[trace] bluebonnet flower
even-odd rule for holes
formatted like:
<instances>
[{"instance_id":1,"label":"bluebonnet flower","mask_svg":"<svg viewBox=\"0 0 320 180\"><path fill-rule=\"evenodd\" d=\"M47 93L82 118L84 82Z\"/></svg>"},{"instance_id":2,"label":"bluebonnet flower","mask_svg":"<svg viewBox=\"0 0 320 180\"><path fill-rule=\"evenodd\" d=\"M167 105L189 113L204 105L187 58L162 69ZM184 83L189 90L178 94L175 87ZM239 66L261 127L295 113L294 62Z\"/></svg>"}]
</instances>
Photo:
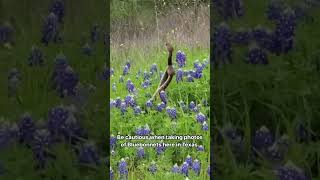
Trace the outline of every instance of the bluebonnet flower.
<instances>
[{"instance_id":1,"label":"bluebonnet flower","mask_svg":"<svg viewBox=\"0 0 320 180\"><path fill-rule=\"evenodd\" d=\"M183 81L183 71L180 67L177 71L176 76L176 81L178 82Z\"/></svg>"},{"instance_id":2,"label":"bluebonnet flower","mask_svg":"<svg viewBox=\"0 0 320 180\"><path fill-rule=\"evenodd\" d=\"M119 80L120 83L124 82L124 77L120 75Z\"/></svg>"},{"instance_id":3,"label":"bluebonnet flower","mask_svg":"<svg viewBox=\"0 0 320 180\"><path fill-rule=\"evenodd\" d=\"M181 167L181 171L180 171L183 175L188 176L188 174L189 166L187 162L184 162Z\"/></svg>"},{"instance_id":4,"label":"bluebonnet flower","mask_svg":"<svg viewBox=\"0 0 320 180\"><path fill-rule=\"evenodd\" d=\"M146 71L144 71L144 80L146 80L150 78L150 73L149 73Z\"/></svg>"},{"instance_id":5,"label":"bluebonnet flower","mask_svg":"<svg viewBox=\"0 0 320 180\"><path fill-rule=\"evenodd\" d=\"M112 90L115 91L116 91L116 84L114 82L112 85Z\"/></svg>"},{"instance_id":6,"label":"bluebonnet flower","mask_svg":"<svg viewBox=\"0 0 320 180\"><path fill-rule=\"evenodd\" d=\"M171 170L172 173L180 173L180 169L178 165L176 164L178 163L175 163Z\"/></svg>"},{"instance_id":7,"label":"bluebonnet flower","mask_svg":"<svg viewBox=\"0 0 320 180\"><path fill-rule=\"evenodd\" d=\"M162 111L166 106L167 105L163 102L161 102L161 103L157 105L157 109L159 112L163 112Z\"/></svg>"},{"instance_id":8,"label":"bluebonnet flower","mask_svg":"<svg viewBox=\"0 0 320 180\"><path fill-rule=\"evenodd\" d=\"M79 82L79 79L78 74L76 74L71 66L68 66L68 67L64 69L64 71L56 76L54 80L55 80L54 82L57 86L57 90L61 97L68 96L75 96L76 94L76 88Z\"/></svg>"},{"instance_id":9,"label":"bluebonnet flower","mask_svg":"<svg viewBox=\"0 0 320 180\"><path fill-rule=\"evenodd\" d=\"M162 90L159 95L161 100L163 103L167 104L167 96L166 92Z\"/></svg>"},{"instance_id":10,"label":"bluebonnet flower","mask_svg":"<svg viewBox=\"0 0 320 180\"><path fill-rule=\"evenodd\" d=\"M202 66L199 60L198 59L194 61L194 65L193 63L195 69L200 68L198 67L202 67Z\"/></svg>"},{"instance_id":11,"label":"bluebonnet flower","mask_svg":"<svg viewBox=\"0 0 320 180\"><path fill-rule=\"evenodd\" d=\"M116 105L116 103L117 105L116 100L110 99L110 109L117 106Z\"/></svg>"},{"instance_id":12,"label":"bluebonnet flower","mask_svg":"<svg viewBox=\"0 0 320 180\"><path fill-rule=\"evenodd\" d=\"M146 107L150 108L154 106L153 105L152 100L149 99L146 103Z\"/></svg>"},{"instance_id":13,"label":"bluebonnet flower","mask_svg":"<svg viewBox=\"0 0 320 180\"><path fill-rule=\"evenodd\" d=\"M144 81L142 85L143 88L145 89L151 85L150 79L149 81L148 79Z\"/></svg>"},{"instance_id":14,"label":"bluebonnet flower","mask_svg":"<svg viewBox=\"0 0 320 180\"><path fill-rule=\"evenodd\" d=\"M153 174L157 171L157 167L155 162L153 161L152 161L150 166L149 166L148 170Z\"/></svg>"},{"instance_id":15,"label":"bluebonnet flower","mask_svg":"<svg viewBox=\"0 0 320 180\"><path fill-rule=\"evenodd\" d=\"M33 46L31 50L30 57L29 55L28 61L28 65L31 66L39 66L43 65L44 61L44 56L41 50L38 48L34 46Z\"/></svg>"},{"instance_id":16,"label":"bluebonnet flower","mask_svg":"<svg viewBox=\"0 0 320 180\"><path fill-rule=\"evenodd\" d=\"M56 106L58 107L54 107L49 110L48 117L47 125L48 129L53 136L55 137L61 135L63 135L62 134L64 130L64 126L66 121L69 116L69 112L65 107L61 106Z\"/></svg>"},{"instance_id":17,"label":"bluebonnet flower","mask_svg":"<svg viewBox=\"0 0 320 180\"><path fill-rule=\"evenodd\" d=\"M178 50L176 54L176 61L178 65L179 68L184 67L186 64L186 56L184 52L180 50Z\"/></svg>"},{"instance_id":18,"label":"bluebonnet flower","mask_svg":"<svg viewBox=\"0 0 320 180\"><path fill-rule=\"evenodd\" d=\"M278 21L276 25L276 34L285 39L293 37L295 35L294 33L296 25L297 24L296 21L295 15L293 10L288 8L289 9L286 9L282 12Z\"/></svg>"},{"instance_id":19,"label":"bluebonnet flower","mask_svg":"<svg viewBox=\"0 0 320 180\"><path fill-rule=\"evenodd\" d=\"M41 129L34 132L34 140L32 143L32 150L36 160L37 160L38 164L38 165L40 168L44 168L48 159L49 155L49 154L46 150L51 144L52 140L49 131L45 129Z\"/></svg>"},{"instance_id":20,"label":"bluebonnet flower","mask_svg":"<svg viewBox=\"0 0 320 180\"><path fill-rule=\"evenodd\" d=\"M123 74L124 76L128 74L130 69L126 64L123 69Z\"/></svg>"},{"instance_id":21,"label":"bluebonnet flower","mask_svg":"<svg viewBox=\"0 0 320 180\"><path fill-rule=\"evenodd\" d=\"M79 151L79 153L78 158L80 163L94 165L99 165L100 163L100 159L95 146L91 143L85 143L81 148Z\"/></svg>"},{"instance_id":22,"label":"bluebonnet flower","mask_svg":"<svg viewBox=\"0 0 320 180\"><path fill-rule=\"evenodd\" d=\"M155 147L157 155L161 155L163 152L164 154L165 148L166 150L165 146L159 145L161 146L157 146ZM162 141L161 142L162 144Z\"/></svg>"},{"instance_id":23,"label":"bluebonnet flower","mask_svg":"<svg viewBox=\"0 0 320 180\"><path fill-rule=\"evenodd\" d=\"M124 114L127 112L127 106L125 102L121 102L120 107L121 113Z\"/></svg>"},{"instance_id":24,"label":"bluebonnet flower","mask_svg":"<svg viewBox=\"0 0 320 180\"><path fill-rule=\"evenodd\" d=\"M115 101L116 101L116 107L119 108L120 107L122 102L120 97L117 97Z\"/></svg>"},{"instance_id":25,"label":"bluebonnet flower","mask_svg":"<svg viewBox=\"0 0 320 180\"><path fill-rule=\"evenodd\" d=\"M189 155L187 155L185 162L191 167L192 166L192 162L193 160L191 156Z\"/></svg>"},{"instance_id":26,"label":"bluebonnet flower","mask_svg":"<svg viewBox=\"0 0 320 180\"><path fill-rule=\"evenodd\" d=\"M289 162L285 164L286 165L280 167L275 170L278 179L281 180L311 180L311 178L307 176L307 175L303 170L299 168L290 161Z\"/></svg>"},{"instance_id":27,"label":"bluebonnet flower","mask_svg":"<svg viewBox=\"0 0 320 180\"><path fill-rule=\"evenodd\" d=\"M207 171L208 176L210 176L210 172L211 174L210 170L210 166L208 166Z\"/></svg>"},{"instance_id":28,"label":"bluebonnet flower","mask_svg":"<svg viewBox=\"0 0 320 180\"><path fill-rule=\"evenodd\" d=\"M192 112L199 113L199 111L201 107L201 105L199 104L194 108L190 110L194 111Z\"/></svg>"},{"instance_id":29,"label":"bluebonnet flower","mask_svg":"<svg viewBox=\"0 0 320 180\"><path fill-rule=\"evenodd\" d=\"M66 57L62 54L58 54L55 59L54 68L53 74L52 74L51 78L53 82L53 88L61 90L65 87L60 87L62 86L64 82L69 82L66 80L68 76L69 74L72 78L72 74L69 73L72 73L73 72L72 68L68 65L68 61ZM72 84L74 85L73 89L74 88L76 84ZM76 76L75 79L73 80L77 80ZM70 80L72 83L71 79ZM75 74L74 75L75 77Z\"/></svg>"},{"instance_id":30,"label":"bluebonnet flower","mask_svg":"<svg viewBox=\"0 0 320 180\"><path fill-rule=\"evenodd\" d=\"M158 72L158 69L156 64L155 63L153 64L152 65L150 69L150 71L153 75L154 72Z\"/></svg>"},{"instance_id":31,"label":"bluebonnet flower","mask_svg":"<svg viewBox=\"0 0 320 180\"><path fill-rule=\"evenodd\" d=\"M33 120L29 114L24 114L22 118L18 124L19 136L19 140L24 143L31 144L31 143L33 140L34 134L36 130L36 126Z\"/></svg>"},{"instance_id":32,"label":"bluebonnet flower","mask_svg":"<svg viewBox=\"0 0 320 180\"><path fill-rule=\"evenodd\" d=\"M280 19L282 11L284 10L283 4L278 1L271 1L266 11L267 18L270 20L277 21Z\"/></svg>"},{"instance_id":33,"label":"bluebonnet flower","mask_svg":"<svg viewBox=\"0 0 320 180\"><path fill-rule=\"evenodd\" d=\"M146 124L145 126L141 127L141 126L137 128L135 133L137 134L135 135L143 136L148 135L152 132L151 131L148 125Z\"/></svg>"},{"instance_id":34,"label":"bluebonnet flower","mask_svg":"<svg viewBox=\"0 0 320 180\"><path fill-rule=\"evenodd\" d=\"M91 46L87 43L83 45L82 50L83 54L88 55L86 56L91 56L93 52L93 50Z\"/></svg>"},{"instance_id":35,"label":"bluebonnet flower","mask_svg":"<svg viewBox=\"0 0 320 180\"><path fill-rule=\"evenodd\" d=\"M196 114L196 118L197 122L201 123L202 124L205 120L206 122L207 118L203 113L199 112L200 113Z\"/></svg>"},{"instance_id":36,"label":"bluebonnet flower","mask_svg":"<svg viewBox=\"0 0 320 180\"><path fill-rule=\"evenodd\" d=\"M248 31L242 28L239 29L233 33L232 38L232 42L243 45L247 45L251 39L251 35L250 31Z\"/></svg>"},{"instance_id":37,"label":"bluebonnet flower","mask_svg":"<svg viewBox=\"0 0 320 180\"><path fill-rule=\"evenodd\" d=\"M21 75L17 68L13 68L9 71L8 76L8 95L9 97L17 94L19 86L20 86L21 82Z\"/></svg>"},{"instance_id":38,"label":"bluebonnet flower","mask_svg":"<svg viewBox=\"0 0 320 180\"><path fill-rule=\"evenodd\" d=\"M279 20L276 25L274 42L278 43L277 49L278 47L282 53L286 53L293 48L293 44L295 35L296 24L297 24L295 15L292 9L287 9L283 11Z\"/></svg>"},{"instance_id":39,"label":"bluebonnet flower","mask_svg":"<svg viewBox=\"0 0 320 180\"><path fill-rule=\"evenodd\" d=\"M272 145L274 141L273 135L272 134L268 128L264 126L263 126L258 130L256 131L254 136L253 139L253 147L259 150L265 149Z\"/></svg>"},{"instance_id":40,"label":"bluebonnet flower","mask_svg":"<svg viewBox=\"0 0 320 180\"><path fill-rule=\"evenodd\" d=\"M91 42L94 43L98 41L99 39L99 28L98 24L94 24L94 25L91 30L90 34Z\"/></svg>"},{"instance_id":41,"label":"bluebonnet flower","mask_svg":"<svg viewBox=\"0 0 320 180\"><path fill-rule=\"evenodd\" d=\"M177 112L175 108L172 108L168 107L166 108L167 112L167 113L171 119L176 119L177 117Z\"/></svg>"},{"instance_id":42,"label":"bluebonnet flower","mask_svg":"<svg viewBox=\"0 0 320 180\"><path fill-rule=\"evenodd\" d=\"M43 25L42 30L42 37L41 42L47 45L52 41L53 42L58 42L60 40L58 26L58 18L54 13L50 13L48 17L46 19Z\"/></svg>"},{"instance_id":43,"label":"bluebonnet flower","mask_svg":"<svg viewBox=\"0 0 320 180\"><path fill-rule=\"evenodd\" d=\"M197 148L197 151L204 151L204 147L201 145L200 144Z\"/></svg>"},{"instance_id":44,"label":"bluebonnet flower","mask_svg":"<svg viewBox=\"0 0 320 180\"><path fill-rule=\"evenodd\" d=\"M200 63L197 59L198 63L197 61L194 66L196 67L194 67L195 69L195 73L199 73L198 74L202 73L204 67L202 63Z\"/></svg>"},{"instance_id":45,"label":"bluebonnet flower","mask_svg":"<svg viewBox=\"0 0 320 180\"><path fill-rule=\"evenodd\" d=\"M72 144L76 144L79 140L79 138L87 138L87 134L84 128L81 127L74 114L74 113L69 111L69 113L68 117L64 123L62 127L62 135L64 136L65 140L70 142Z\"/></svg>"},{"instance_id":46,"label":"bluebonnet flower","mask_svg":"<svg viewBox=\"0 0 320 180\"><path fill-rule=\"evenodd\" d=\"M138 149L137 147L137 157L140 158L144 158L145 156L145 151L143 147L139 147Z\"/></svg>"},{"instance_id":47,"label":"bluebonnet flower","mask_svg":"<svg viewBox=\"0 0 320 180\"><path fill-rule=\"evenodd\" d=\"M144 127L144 133L145 135L149 135L151 132L150 128L149 127L147 123Z\"/></svg>"},{"instance_id":48,"label":"bluebonnet flower","mask_svg":"<svg viewBox=\"0 0 320 180\"><path fill-rule=\"evenodd\" d=\"M127 106L135 107L136 106L136 102L133 95L127 95L125 98L126 107Z\"/></svg>"},{"instance_id":49,"label":"bluebonnet flower","mask_svg":"<svg viewBox=\"0 0 320 180\"><path fill-rule=\"evenodd\" d=\"M195 108L196 106L196 105L192 100L189 105L189 109L191 109L191 110Z\"/></svg>"},{"instance_id":50,"label":"bluebonnet flower","mask_svg":"<svg viewBox=\"0 0 320 180\"><path fill-rule=\"evenodd\" d=\"M13 40L14 29L13 28L9 23L4 23L6 24L0 25L0 45L3 44L11 43Z\"/></svg>"},{"instance_id":51,"label":"bluebonnet flower","mask_svg":"<svg viewBox=\"0 0 320 180\"><path fill-rule=\"evenodd\" d=\"M209 127L207 123L206 122L205 120L202 124L202 130L207 131L208 131Z\"/></svg>"},{"instance_id":52,"label":"bluebonnet flower","mask_svg":"<svg viewBox=\"0 0 320 180\"><path fill-rule=\"evenodd\" d=\"M125 178L125 180L128 176L128 169L127 165L128 167L127 163L123 157L119 163L118 170L121 177L121 178Z\"/></svg>"},{"instance_id":53,"label":"bluebonnet flower","mask_svg":"<svg viewBox=\"0 0 320 180\"><path fill-rule=\"evenodd\" d=\"M130 93L135 92L135 87L131 80L128 80L127 82L127 86L126 84L128 92Z\"/></svg>"},{"instance_id":54,"label":"bluebonnet flower","mask_svg":"<svg viewBox=\"0 0 320 180\"><path fill-rule=\"evenodd\" d=\"M128 60L125 65L129 68L130 71L131 65L131 64Z\"/></svg>"},{"instance_id":55,"label":"bluebonnet flower","mask_svg":"<svg viewBox=\"0 0 320 180\"><path fill-rule=\"evenodd\" d=\"M9 145L17 140L19 136L19 130L16 124L12 124L12 125L5 121L4 120L4 124L1 118L0 124L0 149L7 147Z\"/></svg>"},{"instance_id":56,"label":"bluebonnet flower","mask_svg":"<svg viewBox=\"0 0 320 180\"><path fill-rule=\"evenodd\" d=\"M200 71L194 71L196 72L192 73L194 79L195 78L196 79L200 79L202 76L202 72Z\"/></svg>"},{"instance_id":57,"label":"bluebonnet flower","mask_svg":"<svg viewBox=\"0 0 320 180\"><path fill-rule=\"evenodd\" d=\"M110 68L110 72L109 69L105 63L104 66L102 70L101 75L100 75L102 80L108 80L109 76L113 76L113 70L112 72Z\"/></svg>"},{"instance_id":58,"label":"bluebonnet flower","mask_svg":"<svg viewBox=\"0 0 320 180\"><path fill-rule=\"evenodd\" d=\"M134 112L136 115L141 114L141 110L140 106L135 106L134 108Z\"/></svg>"},{"instance_id":59,"label":"bluebonnet flower","mask_svg":"<svg viewBox=\"0 0 320 180\"><path fill-rule=\"evenodd\" d=\"M265 53L262 49L255 46L251 47L250 47L247 57L247 62L251 64L268 64L268 58L266 52Z\"/></svg>"},{"instance_id":60,"label":"bluebonnet flower","mask_svg":"<svg viewBox=\"0 0 320 180\"><path fill-rule=\"evenodd\" d=\"M113 149L116 147L117 138L113 135L111 133L110 140L110 148Z\"/></svg>"},{"instance_id":61,"label":"bluebonnet flower","mask_svg":"<svg viewBox=\"0 0 320 180\"><path fill-rule=\"evenodd\" d=\"M199 160L195 159L193 163L192 164L192 168L195 173L199 176L201 168L201 164Z\"/></svg>"},{"instance_id":62,"label":"bluebonnet flower","mask_svg":"<svg viewBox=\"0 0 320 180\"><path fill-rule=\"evenodd\" d=\"M187 77L187 82L194 82L194 78L189 74Z\"/></svg>"},{"instance_id":63,"label":"bluebonnet flower","mask_svg":"<svg viewBox=\"0 0 320 180\"><path fill-rule=\"evenodd\" d=\"M55 0L51 6L49 10L50 12L55 14L57 17L59 22L62 23L63 23L63 19L65 14L65 5L63 0Z\"/></svg>"},{"instance_id":64,"label":"bluebonnet flower","mask_svg":"<svg viewBox=\"0 0 320 180\"><path fill-rule=\"evenodd\" d=\"M214 32L213 37L213 43L214 47L213 51L214 57L214 64L222 64L231 63L232 61L231 56L232 52L231 43L231 32L228 26L225 23L221 23L223 24L218 25Z\"/></svg>"}]
</instances>

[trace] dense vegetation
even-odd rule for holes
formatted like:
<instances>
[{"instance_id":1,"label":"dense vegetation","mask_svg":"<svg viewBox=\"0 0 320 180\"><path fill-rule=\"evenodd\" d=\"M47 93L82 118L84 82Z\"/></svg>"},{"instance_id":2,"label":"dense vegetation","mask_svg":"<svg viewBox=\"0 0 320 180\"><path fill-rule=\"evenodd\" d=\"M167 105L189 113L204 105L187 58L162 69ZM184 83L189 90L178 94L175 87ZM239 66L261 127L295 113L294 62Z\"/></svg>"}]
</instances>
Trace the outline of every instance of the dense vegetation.
<instances>
[{"instance_id":1,"label":"dense vegetation","mask_svg":"<svg viewBox=\"0 0 320 180\"><path fill-rule=\"evenodd\" d=\"M0 179L107 179L107 169L105 165L107 154L107 120L106 101L101 100L107 95L106 76L108 71L104 65L106 60L104 39L105 35L106 23L105 1L85 1L81 0L73 1L56 0L52 1L30 1L0 0L0 82L1 86L0 95Z\"/></svg>"},{"instance_id":2,"label":"dense vegetation","mask_svg":"<svg viewBox=\"0 0 320 180\"><path fill-rule=\"evenodd\" d=\"M214 78L215 112L217 125L214 132L215 138L214 150L215 162L214 176L218 179L276 179L280 180L289 179L320 179L319 160L319 117L319 90L320 86L319 75L319 48L320 42L318 38L319 34L318 28L320 24L319 18L319 3L315 1L267 1L237 0L231 1L217 0L213 5L214 16L213 53L215 68Z\"/></svg>"}]
</instances>

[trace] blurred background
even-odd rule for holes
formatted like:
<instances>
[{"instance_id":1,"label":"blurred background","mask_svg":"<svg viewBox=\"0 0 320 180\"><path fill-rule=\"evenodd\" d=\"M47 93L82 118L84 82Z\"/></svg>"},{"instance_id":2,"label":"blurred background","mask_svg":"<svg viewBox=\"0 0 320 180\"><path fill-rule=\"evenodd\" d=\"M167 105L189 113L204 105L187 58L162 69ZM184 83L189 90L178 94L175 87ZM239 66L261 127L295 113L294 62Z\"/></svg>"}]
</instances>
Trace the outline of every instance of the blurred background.
<instances>
[{"instance_id":1,"label":"blurred background","mask_svg":"<svg viewBox=\"0 0 320 180\"><path fill-rule=\"evenodd\" d=\"M0 0L0 142L0 179L106 179L107 139L108 135L106 131L108 128L106 104L102 99L108 96L106 82L109 72L106 66L106 48L108 42L106 33L108 22L109 13L107 9L107 1L103 0L21 0Z\"/></svg>"}]
</instances>

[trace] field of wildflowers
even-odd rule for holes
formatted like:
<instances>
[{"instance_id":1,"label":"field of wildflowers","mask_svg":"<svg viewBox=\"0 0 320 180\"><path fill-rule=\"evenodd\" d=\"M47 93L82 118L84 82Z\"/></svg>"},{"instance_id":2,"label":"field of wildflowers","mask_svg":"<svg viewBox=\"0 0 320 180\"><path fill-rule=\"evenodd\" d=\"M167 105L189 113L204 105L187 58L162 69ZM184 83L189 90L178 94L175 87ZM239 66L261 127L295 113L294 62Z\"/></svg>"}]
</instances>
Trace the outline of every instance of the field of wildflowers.
<instances>
[{"instance_id":1,"label":"field of wildflowers","mask_svg":"<svg viewBox=\"0 0 320 180\"><path fill-rule=\"evenodd\" d=\"M203 11L194 19L193 9L189 7L178 8L174 6L167 12L162 10L156 13L152 10L158 7L164 1L155 1L157 6L150 9L143 9L143 12L153 12L153 14L142 14L129 22L140 22L135 26L126 24L126 18L122 22L118 20L111 24L111 49L110 108L110 126L110 145L111 149L110 168L110 179L146 179L150 180L175 179L197 179L202 180L209 179L210 138L209 128L210 124L209 111L210 76L209 49L209 7L201 6ZM172 59L175 75L167 89L159 94L155 100L151 99L158 86L168 64L168 53L165 46L166 42L172 43L174 50ZM203 139L193 140L132 140L118 139L117 135L127 135L144 137L174 135L193 135L202 136ZM121 147L124 142L139 143L197 143L195 147L143 147L143 145L135 147ZM120 13L115 9L120 7L119 3L111 6L112 14ZM189 28L195 26L196 22L199 28L192 32ZM129 30L134 27L142 29L134 31ZM192 43L192 39L197 39L197 43ZM155 28L146 32L146 28ZM155 18L149 22L145 19ZM169 5L174 3L166 1ZM207 17L202 19L200 17Z\"/></svg>"},{"instance_id":2,"label":"field of wildflowers","mask_svg":"<svg viewBox=\"0 0 320 180\"><path fill-rule=\"evenodd\" d=\"M111 81L111 98L110 102L111 110L111 135L110 139L111 153L111 171L116 179L127 177L130 179L157 179L170 178L183 179L187 176L193 179L210 179L207 172L209 165L210 150L209 131L209 126L210 122L209 115L209 72L208 50L191 50L187 48L182 48L176 52L175 58L176 75L166 91L160 92L160 96L155 100L150 100L158 85L161 77L166 66L166 53L155 53L152 59L155 61L137 63L137 61L142 61L133 56L131 61L122 61L121 66L111 63L111 70L112 74ZM199 145L195 147L122 147L119 145L130 140L120 140L115 137L118 135L137 135L141 136L154 135L194 135L203 136L203 140L186 140L185 142L193 142ZM144 140L136 141L132 140L131 142L141 142L143 143L162 142L154 140ZM164 143L178 142L168 140Z\"/></svg>"},{"instance_id":3,"label":"field of wildflowers","mask_svg":"<svg viewBox=\"0 0 320 180\"><path fill-rule=\"evenodd\" d=\"M106 101L101 101L107 94L106 78L109 72L104 65L107 41L105 33L105 2L87 3L79 1L76 7L68 2L60 0L21 3L3 0L1 4L0 29L0 62L1 82L0 97L0 179L8 180L31 179L107 179L107 172L105 164L107 156L107 114L105 106ZM80 17L73 8L79 9L84 17Z\"/></svg>"},{"instance_id":4,"label":"field of wildflowers","mask_svg":"<svg viewBox=\"0 0 320 180\"><path fill-rule=\"evenodd\" d=\"M231 1L215 0L212 9L214 26L213 43L213 56L215 67L214 72L214 101L216 125L215 130L210 132L214 135L214 149L215 165L212 170L216 179L259 180L268 180L272 179L281 180L315 180L320 178L319 113L319 92L320 87L319 74L319 49L320 45L318 28L320 24L319 17L319 1L293 1L277 0L267 1L237 0Z\"/></svg>"}]
</instances>

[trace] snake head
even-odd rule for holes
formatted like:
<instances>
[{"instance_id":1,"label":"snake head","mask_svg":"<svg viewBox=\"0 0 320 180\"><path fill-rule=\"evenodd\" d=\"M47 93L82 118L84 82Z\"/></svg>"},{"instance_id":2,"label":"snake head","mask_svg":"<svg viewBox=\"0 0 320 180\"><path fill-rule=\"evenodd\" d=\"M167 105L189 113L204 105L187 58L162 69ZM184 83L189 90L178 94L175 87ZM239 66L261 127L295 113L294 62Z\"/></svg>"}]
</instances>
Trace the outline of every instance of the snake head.
<instances>
[{"instance_id":1,"label":"snake head","mask_svg":"<svg viewBox=\"0 0 320 180\"><path fill-rule=\"evenodd\" d=\"M171 44L167 42L165 45L166 45L167 49L169 52L173 52L174 49L173 48Z\"/></svg>"}]
</instances>

